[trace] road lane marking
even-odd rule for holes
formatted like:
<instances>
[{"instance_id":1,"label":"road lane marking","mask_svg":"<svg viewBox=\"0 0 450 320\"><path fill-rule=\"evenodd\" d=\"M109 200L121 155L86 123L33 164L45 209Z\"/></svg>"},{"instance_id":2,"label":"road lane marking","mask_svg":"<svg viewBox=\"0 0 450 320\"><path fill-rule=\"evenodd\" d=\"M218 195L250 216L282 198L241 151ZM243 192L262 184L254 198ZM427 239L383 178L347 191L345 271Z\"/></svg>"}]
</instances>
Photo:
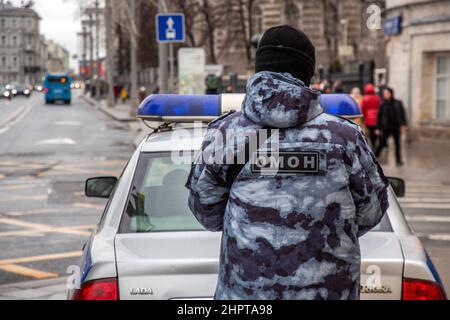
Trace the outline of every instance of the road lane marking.
<instances>
[{"instance_id":1,"label":"road lane marking","mask_svg":"<svg viewBox=\"0 0 450 320\"><path fill-rule=\"evenodd\" d=\"M20 115L16 117L11 121L10 122L3 125L4 126L0 131L0 136L8 131L23 119L26 117L31 110L32 109L30 105L26 106L28 107L22 107L22 109L20 109L21 113Z\"/></svg>"},{"instance_id":2,"label":"road lane marking","mask_svg":"<svg viewBox=\"0 0 450 320\"><path fill-rule=\"evenodd\" d=\"M54 254L49 254L37 256L24 257L1 260L0 261L0 266L15 264L27 263L40 262L45 261L60 260L70 258L76 258L81 257L82 253L81 251L77 251L75 252L70 252Z\"/></svg>"},{"instance_id":3,"label":"road lane marking","mask_svg":"<svg viewBox=\"0 0 450 320\"><path fill-rule=\"evenodd\" d=\"M96 225L90 225L88 226L81 226L65 228L43 229L20 230L14 231L10 231L0 232L0 238L11 237L23 237L27 238L36 237L45 237L49 233L59 233L64 234L77 235L81 236L88 237L93 233L90 230L96 229ZM86 229L89 231L81 231Z\"/></svg>"},{"instance_id":4,"label":"road lane marking","mask_svg":"<svg viewBox=\"0 0 450 320\"><path fill-rule=\"evenodd\" d=\"M38 145L77 145L77 142L72 139L68 138L53 138L55 139L50 139L41 141L36 144Z\"/></svg>"},{"instance_id":5,"label":"road lane marking","mask_svg":"<svg viewBox=\"0 0 450 320\"><path fill-rule=\"evenodd\" d=\"M66 213L73 213L82 212L82 210L78 208L60 208L58 209L36 209L32 210L14 211L9 211L4 213L5 215L10 216L24 216L28 215L45 214L58 213L58 214L63 212Z\"/></svg>"},{"instance_id":6,"label":"road lane marking","mask_svg":"<svg viewBox=\"0 0 450 320\"><path fill-rule=\"evenodd\" d=\"M4 198L0 198L0 202L20 201L47 201L48 197L48 195L35 195L33 196L17 196Z\"/></svg>"},{"instance_id":7,"label":"road lane marking","mask_svg":"<svg viewBox=\"0 0 450 320\"><path fill-rule=\"evenodd\" d=\"M58 126L73 126L75 127L82 126L82 123L78 121L58 121L53 123L55 124L53 125Z\"/></svg>"},{"instance_id":8,"label":"road lane marking","mask_svg":"<svg viewBox=\"0 0 450 320\"><path fill-rule=\"evenodd\" d=\"M416 222L437 222L450 223L450 216L426 216L422 215L420 216L407 216L407 220L409 221Z\"/></svg>"},{"instance_id":9,"label":"road lane marking","mask_svg":"<svg viewBox=\"0 0 450 320\"><path fill-rule=\"evenodd\" d=\"M103 205L97 205L85 203L76 203L72 205L75 207L87 209L93 209L104 210L105 208L105 206Z\"/></svg>"},{"instance_id":10,"label":"road lane marking","mask_svg":"<svg viewBox=\"0 0 450 320\"><path fill-rule=\"evenodd\" d=\"M24 111L25 107L26 106L21 106L20 108L10 115L10 116L0 123L0 128L7 127L9 123L10 123L16 118Z\"/></svg>"},{"instance_id":11,"label":"road lane marking","mask_svg":"<svg viewBox=\"0 0 450 320\"><path fill-rule=\"evenodd\" d=\"M43 233L36 231L32 231L28 230L24 231L23 230L21 231L14 231L0 232L0 238L15 237L22 237L26 238L39 237L45 237L45 233Z\"/></svg>"},{"instance_id":12,"label":"road lane marking","mask_svg":"<svg viewBox=\"0 0 450 320\"><path fill-rule=\"evenodd\" d=\"M89 231L80 231L76 229L68 228L60 228L62 229L32 230L10 231L4 232L0 232L0 238L11 237L22 237L26 238L39 237L45 237L49 233L57 233L75 235L86 237L88 237L93 233ZM96 227L91 225L89 229L93 229Z\"/></svg>"},{"instance_id":13,"label":"road lane marking","mask_svg":"<svg viewBox=\"0 0 450 320\"><path fill-rule=\"evenodd\" d=\"M450 241L450 234L431 234L426 236L428 239L438 241Z\"/></svg>"},{"instance_id":14,"label":"road lane marking","mask_svg":"<svg viewBox=\"0 0 450 320\"><path fill-rule=\"evenodd\" d=\"M436 190L427 188L426 190L419 190L415 189L411 190L408 188L406 193L408 197L411 196L420 196L426 194L426 195L430 194L437 195L449 195L450 193L450 189L441 189L443 188L435 189Z\"/></svg>"},{"instance_id":15,"label":"road lane marking","mask_svg":"<svg viewBox=\"0 0 450 320\"><path fill-rule=\"evenodd\" d=\"M450 186L450 185L446 184L441 181L427 181L411 180L407 180L406 183L407 185L424 186L429 187L429 186L433 187L433 186L435 187Z\"/></svg>"},{"instance_id":16,"label":"road lane marking","mask_svg":"<svg viewBox=\"0 0 450 320\"><path fill-rule=\"evenodd\" d=\"M422 203L450 203L450 198L444 198L416 197L404 197L406 198L401 198L398 200L402 203L417 203L415 202Z\"/></svg>"},{"instance_id":17,"label":"road lane marking","mask_svg":"<svg viewBox=\"0 0 450 320\"><path fill-rule=\"evenodd\" d=\"M2 191L15 190L32 189L39 187L35 185L31 185L27 184L29 185L10 185L8 186L0 185L0 190ZM42 187L44 187L43 185Z\"/></svg>"},{"instance_id":18,"label":"road lane marking","mask_svg":"<svg viewBox=\"0 0 450 320\"><path fill-rule=\"evenodd\" d=\"M450 209L450 202L449 204L429 203L401 203L401 207L405 209L428 209L445 210Z\"/></svg>"},{"instance_id":19,"label":"road lane marking","mask_svg":"<svg viewBox=\"0 0 450 320\"><path fill-rule=\"evenodd\" d=\"M4 265L0 266L0 269L7 272L16 274L36 279L44 279L55 278L59 276L59 274L55 273L46 272L39 270L22 266L11 264L6 264L8 265Z\"/></svg>"},{"instance_id":20,"label":"road lane marking","mask_svg":"<svg viewBox=\"0 0 450 320\"><path fill-rule=\"evenodd\" d=\"M48 233L57 233L74 235L85 236L90 236L92 232L86 231L82 231L78 229L93 229L97 226L93 225L84 226L62 227L56 227L44 224L40 224L22 221L20 220L4 218L0 218L0 223L31 229L27 230L9 231L5 233L0 233L0 237L11 236L15 234L21 235L25 232L28 232L29 235L35 234Z\"/></svg>"}]
</instances>

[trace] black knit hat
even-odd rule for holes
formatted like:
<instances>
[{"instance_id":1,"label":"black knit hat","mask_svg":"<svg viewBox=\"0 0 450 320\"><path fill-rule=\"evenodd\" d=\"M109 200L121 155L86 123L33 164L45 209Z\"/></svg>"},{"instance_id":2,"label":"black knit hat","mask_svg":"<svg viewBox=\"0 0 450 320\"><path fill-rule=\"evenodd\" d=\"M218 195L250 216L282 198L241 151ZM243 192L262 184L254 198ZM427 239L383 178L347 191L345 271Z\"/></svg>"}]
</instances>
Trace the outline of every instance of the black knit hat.
<instances>
[{"instance_id":1,"label":"black knit hat","mask_svg":"<svg viewBox=\"0 0 450 320\"><path fill-rule=\"evenodd\" d=\"M260 41L256 54L256 61L255 68L256 72L269 71L283 73L287 72L301 80L309 87L312 77L314 76L316 59L315 58L315 48L311 41L306 34L301 31L289 26L278 26L267 30Z\"/></svg>"}]
</instances>

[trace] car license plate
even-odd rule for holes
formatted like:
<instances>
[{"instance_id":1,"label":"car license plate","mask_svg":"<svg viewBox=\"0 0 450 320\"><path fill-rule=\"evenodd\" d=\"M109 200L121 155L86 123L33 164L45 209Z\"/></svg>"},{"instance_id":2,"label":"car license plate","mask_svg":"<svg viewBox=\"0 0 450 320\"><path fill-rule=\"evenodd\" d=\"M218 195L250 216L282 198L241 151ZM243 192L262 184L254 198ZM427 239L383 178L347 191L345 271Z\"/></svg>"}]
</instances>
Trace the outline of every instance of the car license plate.
<instances>
[{"instance_id":1,"label":"car license plate","mask_svg":"<svg viewBox=\"0 0 450 320\"><path fill-rule=\"evenodd\" d=\"M57 95L62 94L62 90L58 89L60 90L55 90L54 93L55 94Z\"/></svg>"}]
</instances>

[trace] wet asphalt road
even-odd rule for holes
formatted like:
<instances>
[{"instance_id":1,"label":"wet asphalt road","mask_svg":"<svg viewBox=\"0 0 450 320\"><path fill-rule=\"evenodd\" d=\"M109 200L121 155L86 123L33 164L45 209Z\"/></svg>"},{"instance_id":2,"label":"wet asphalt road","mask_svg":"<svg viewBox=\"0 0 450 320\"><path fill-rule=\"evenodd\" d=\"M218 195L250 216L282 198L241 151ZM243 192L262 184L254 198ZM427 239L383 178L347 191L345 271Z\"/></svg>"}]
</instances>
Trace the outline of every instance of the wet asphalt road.
<instances>
[{"instance_id":1,"label":"wet asphalt road","mask_svg":"<svg viewBox=\"0 0 450 320\"><path fill-rule=\"evenodd\" d=\"M403 178L406 182L406 196L399 199L403 210L411 228L420 239L435 265L449 296L450 296L450 164L450 141L434 140L425 140L410 144L404 143L404 154L405 166L399 168L395 166L394 151L393 145L389 146L391 151L381 162L384 168L386 175Z\"/></svg>"},{"instance_id":2,"label":"wet asphalt road","mask_svg":"<svg viewBox=\"0 0 450 320\"><path fill-rule=\"evenodd\" d=\"M76 264L83 244L88 240L90 232L98 222L105 204L104 200L89 200L84 197L84 182L86 178L97 176L118 176L133 151L133 137L126 126L111 120L79 98L74 98L72 106L60 105L44 105L42 94L34 94L30 99L17 98L12 101L0 100L0 284L64 276L68 266Z\"/></svg>"}]
</instances>

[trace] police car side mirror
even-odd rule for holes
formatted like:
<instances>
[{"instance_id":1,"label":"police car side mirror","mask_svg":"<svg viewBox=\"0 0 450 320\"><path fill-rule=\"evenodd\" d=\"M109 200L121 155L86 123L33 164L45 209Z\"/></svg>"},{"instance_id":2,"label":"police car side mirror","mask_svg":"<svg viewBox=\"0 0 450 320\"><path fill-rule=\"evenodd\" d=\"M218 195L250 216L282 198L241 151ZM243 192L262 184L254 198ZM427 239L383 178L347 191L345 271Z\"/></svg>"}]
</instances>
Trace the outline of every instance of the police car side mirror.
<instances>
[{"instance_id":1,"label":"police car side mirror","mask_svg":"<svg viewBox=\"0 0 450 320\"><path fill-rule=\"evenodd\" d=\"M404 180L399 178L397 178L389 177L388 179L390 184L393 189L396 196L400 198L405 197L406 191L406 184Z\"/></svg>"},{"instance_id":2,"label":"police car side mirror","mask_svg":"<svg viewBox=\"0 0 450 320\"><path fill-rule=\"evenodd\" d=\"M85 186L85 196L92 198L97 198L108 199L111 195L117 183L118 179L114 177L100 177L96 178L92 178L87 180Z\"/></svg>"}]
</instances>

